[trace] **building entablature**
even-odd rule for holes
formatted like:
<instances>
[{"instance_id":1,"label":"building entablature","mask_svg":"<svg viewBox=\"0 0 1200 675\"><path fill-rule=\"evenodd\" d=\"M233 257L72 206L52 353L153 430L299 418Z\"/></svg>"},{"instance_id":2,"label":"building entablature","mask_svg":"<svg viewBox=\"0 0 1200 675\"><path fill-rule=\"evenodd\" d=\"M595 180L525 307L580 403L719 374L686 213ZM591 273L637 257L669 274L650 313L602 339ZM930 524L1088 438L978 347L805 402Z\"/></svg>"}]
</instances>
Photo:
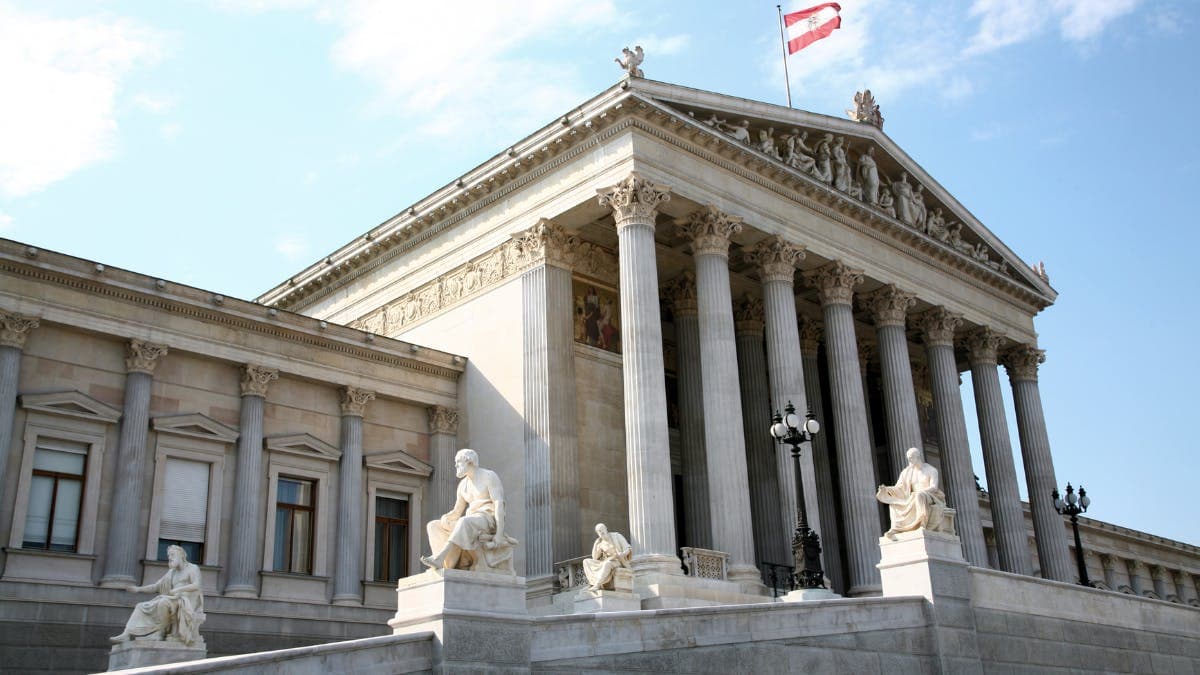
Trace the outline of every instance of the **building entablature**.
<instances>
[{"instance_id":1,"label":"building entablature","mask_svg":"<svg viewBox=\"0 0 1200 675\"><path fill-rule=\"evenodd\" d=\"M490 205L541 176L628 131L639 132L726 169L808 210L901 250L903 254L946 272L986 293L1001 296L1030 316L1052 303L1056 295L1043 276L1031 270L876 127L655 82L636 80L619 84L472 171L260 297L262 303L302 310L369 272L485 210ZM813 143L826 143L815 135L844 134L858 152L874 156L880 180L899 175L898 190L920 193L925 212L919 221L865 198L856 168L849 184L827 181L782 156L782 136L773 137L775 127L802 130ZM743 133L733 129L717 115L754 117ZM751 130L765 134L771 149L747 139ZM542 213L539 217L557 217L556 213ZM884 184L881 192L893 192Z\"/></svg>"},{"instance_id":2,"label":"building entablature","mask_svg":"<svg viewBox=\"0 0 1200 675\"><path fill-rule=\"evenodd\" d=\"M337 324L159 279L7 240L0 240L0 275L8 280L0 286L0 310L36 316L42 323L78 327L124 339L139 339L167 345L171 350L210 355L234 363L252 363L312 381L365 387L395 399L426 405L456 405L457 380L466 367L464 357L381 336ZM40 298L35 307L29 300L30 296Z\"/></svg>"}]
</instances>

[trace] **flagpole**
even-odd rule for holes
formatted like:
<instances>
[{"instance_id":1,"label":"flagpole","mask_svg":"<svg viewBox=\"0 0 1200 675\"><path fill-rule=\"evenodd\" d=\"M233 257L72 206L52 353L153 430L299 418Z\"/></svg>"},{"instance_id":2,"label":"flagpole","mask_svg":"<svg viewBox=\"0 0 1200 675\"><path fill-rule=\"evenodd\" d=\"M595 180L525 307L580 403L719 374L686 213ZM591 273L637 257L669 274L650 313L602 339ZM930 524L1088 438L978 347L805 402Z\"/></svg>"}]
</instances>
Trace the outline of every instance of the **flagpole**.
<instances>
[{"instance_id":1,"label":"flagpole","mask_svg":"<svg viewBox=\"0 0 1200 675\"><path fill-rule=\"evenodd\" d=\"M781 39L781 46L783 58L783 63L785 74L785 86L787 94L787 99L788 107L792 109L792 103L790 91L790 78L788 73L787 60L787 51L785 34L782 14L781 5L777 5L777 10L779 17L779 23Z\"/></svg>"}]
</instances>

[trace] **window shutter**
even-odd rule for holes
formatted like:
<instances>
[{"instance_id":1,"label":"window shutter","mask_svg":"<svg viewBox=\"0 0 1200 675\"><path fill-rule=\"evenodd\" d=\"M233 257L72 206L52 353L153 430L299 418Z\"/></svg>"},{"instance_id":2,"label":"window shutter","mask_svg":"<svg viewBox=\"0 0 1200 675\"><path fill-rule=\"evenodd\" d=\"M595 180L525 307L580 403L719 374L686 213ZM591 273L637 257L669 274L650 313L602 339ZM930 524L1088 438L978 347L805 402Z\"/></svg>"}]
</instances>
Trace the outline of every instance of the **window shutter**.
<instances>
[{"instance_id":1,"label":"window shutter","mask_svg":"<svg viewBox=\"0 0 1200 675\"><path fill-rule=\"evenodd\" d=\"M159 535L160 539L196 542L205 542L205 533L210 467L208 463L167 458L164 474L164 491L162 515Z\"/></svg>"}]
</instances>

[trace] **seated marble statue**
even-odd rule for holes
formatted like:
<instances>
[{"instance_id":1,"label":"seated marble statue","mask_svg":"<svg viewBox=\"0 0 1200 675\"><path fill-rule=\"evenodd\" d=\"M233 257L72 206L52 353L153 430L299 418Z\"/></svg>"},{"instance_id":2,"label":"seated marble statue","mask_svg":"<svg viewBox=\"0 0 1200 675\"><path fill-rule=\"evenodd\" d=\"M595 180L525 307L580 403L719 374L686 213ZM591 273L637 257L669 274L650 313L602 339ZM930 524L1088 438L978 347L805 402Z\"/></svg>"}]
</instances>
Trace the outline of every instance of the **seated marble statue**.
<instances>
[{"instance_id":1,"label":"seated marble statue","mask_svg":"<svg viewBox=\"0 0 1200 675\"><path fill-rule=\"evenodd\" d=\"M457 477L462 479L457 486L455 507L439 519L427 523L427 530L432 556L421 556L421 562L432 569L456 569L514 574L512 563L513 547L518 541L505 534L505 505L503 489L499 476L493 471L479 467L478 455L473 449L462 449L456 454L454 463Z\"/></svg>"},{"instance_id":2,"label":"seated marble statue","mask_svg":"<svg viewBox=\"0 0 1200 675\"><path fill-rule=\"evenodd\" d=\"M949 534L953 534L951 522L943 517L946 509L946 498L941 488L938 470L924 462L921 450L911 447L906 454L909 464L901 473L895 486L880 485L877 494L878 501L889 504L891 527L883 536L892 537L897 533L925 529L937 532L945 531L950 528Z\"/></svg>"},{"instance_id":3,"label":"seated marble statue","mask_svg":"<svg viewBox=\"0 0 1200 675\"><path fill-rule=\"evenodd\" d=\"M189 646L203 642L199 632L199 627L205 619L201 586L201 574L197 565L188 562L184 549L176 545L168 547L169 570L155 583L145 586L129 586L125 590L138 593L157 592L157 596L136 606L122 633L109 639L114 643L135 639L177 641Z\"/></svg>"},{"instance_id":4,"label":"seated marble statue","mask_svg":"<svg viewBox=\"0 0 1200 675\"><path fill-rule=\"evenodd\" d=\"M591 590L613 589L616 569L630 567L633 554L629 543L620 533L608 531L604 523L594 526L597 537L592 550L591 558L583 561L583 569Z\"/></svg>"}]
</instances>

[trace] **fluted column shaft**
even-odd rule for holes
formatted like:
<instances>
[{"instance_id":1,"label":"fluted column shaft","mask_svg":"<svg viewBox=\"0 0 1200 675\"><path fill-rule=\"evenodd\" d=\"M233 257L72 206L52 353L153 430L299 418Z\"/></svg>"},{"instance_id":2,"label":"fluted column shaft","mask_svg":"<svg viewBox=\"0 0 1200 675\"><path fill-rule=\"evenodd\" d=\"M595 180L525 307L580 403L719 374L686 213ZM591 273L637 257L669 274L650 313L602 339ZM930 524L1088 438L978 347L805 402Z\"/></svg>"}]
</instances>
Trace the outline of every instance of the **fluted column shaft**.
<instances>
[{"instance_id":1,"label":"fluted column shaft","mask_svg":"<svg viewBox=\"0 0 1200 675\"><path fill-rule=\"evenodd\" d=\"M843 593L846 589L845 580L842 570L841 537L837 523L836 502L829 446L825 433L818 433L811 444L821 529L822 554L825 572L836 592ZM800 340L804 379L808 405L818 422L825 423L828 419L824 407L820 380L818 347L821 330L819 323L806 321L800 333Z\"/></svg>"},{"instance_id":2,"label":"fluted column shaft","mask_svg":"<svg viewBox=\"0 0 1200 675\"><path fill-rule=\"evenodd\" d=\"M905 326L906 312L915 302L914 296L889 284L868 296L865 303L873 314L876 326L889 454L892 469L898 476L898 470L907 465L906 453L909 448L924 449L912 375L912 369Z\"/></svg>"},{"instance_id":3,"label":"fluted column shaft","mask_svg":"<svg viewBox=\"0 0 1200 675\"><path fill-rule=\"evenodd\" d=\"M261 511L263 424L265 398L270 383L279 376L276 370L247 363L242 370L240 414L229 553L226 579L225 594L240 597L253 597L257 595L257 581L260 564L264 515Z\"/></svg>"},{"instance_id":4,"label":"fluted column shaft","mask_svg":"<svg viewBox=\"0 0 1200 675\"><path fill-rule=\"evenodd\" d=\"M953 344L955 330L961 323L960 317L940 307L921 316L919 323L924 333L937 430L941 445L942 479L949 507L956 509L956 526L966 559L972 565L986 568L988 564L987 546L983 536L982 523L974 479L964 411L962 404L958 370Z\"/></svg>"},{"instance_id":5,"label":"fluted column shaft","mask_svg":"<svg viewBox=\"0 0 1200 675\"><path fill-rule=\"evenodd\" d=\"M699 319L705 437L714 548L729 553L729 578L736 581L755 581L759 574L754 562L754 547L740 390L738 382L737 361L728 260L729 237L741 230L740 220L707 206L692 214L680 227L680 232L691 239L695 265Z\"/></svg>"},{"instance_id":6,"label":"fluted column shaft","mask_svg":"<svg viewBox=\"0 0 1200 675\"><path fill-rule=\"evenodd\" d=\"M712 549L711 524L703 419L703 397L698 312L696 302L695 275L690 271L686 271L680 276L673 280L667 289L667 294L672 303L678 361L677 376L684 512L684 545Z\"/></svg>"},{"instance_id":7,"label":"fluted column shaft","mask_svg":"<svg viewBox=\"0 0 1200 675\"><path fill-rule=\"evenodd\" d=\"M1069 545L1062 517L1056 510L1050 495L1057 485L1037 378L1038 365L1044 361L1044 351L1028 346L1019 346L1006 355L1005 364L1011 381L1016 418L1029 499L1032 512L1036 543L1042 576L1048 579L1071 583L1075 581L1076 573L1069 554Z\"/></svg>"},{"instance_id":8,"label":"fluted column shaft","mask_svg":"<svg viewBox=\"0 0 1200 675\"><path fill-rule=\"evenodd\" d=\"M838 471L841 490L843 519L846 525L847 566L849 574L847 596L875 595L881 593L881 579L876 565L879 561L879 527L871 446L867 433L867 421L851 302L854 287L863 280L861 273L834 262L809 274L809 282L819 289L822 303L829 367L833 428L839 453Z\"/></svg>"},{"instance_id":9,"label":"fluted column shaft","mask_svg":"<svg viewBox=\"0 0 1200 675\"><path fill-rule=\"evenodd\" d=\"M756 563L790 564L791 556L788 544L789 522L781 519L778 504L780 494L774 456L779 453L771 435L762 433L762 429L769 429L771 422L767 369L763 348L762 304L755 299L748 298L739 304L736 326L736 346L751 510Z\"/></svg>"},{"instance_id":10,"label":"fluted column shaft","mask_svg":"<svg viewBox=\"0 0 1200 675\"><path fill-rule=\"evenodd\" d=\"M430 463L434 468L429 480L429 491L425 498L424 513L426 522L437 519L452 509L455 503L457 483L453 465L454 456L457 451L458 411L444 406L432 406L427 409L430 437Z\"/></svg>"},{"instance_id":11,"label":"fluted column shaft","mask_svg":"<svg viewBox=\"0 0 1200 675\"><path fill-rule=\"evenodd\" d=\"M555 562L581 555L578 458L572 317L571 273L567 259L574 238L549 221L543 220L520 236L531 243L531 253L544 260L522 276L523 304L526 512L526 576L532 578L550 575Z\"/></svg>"},{"instance_id":12,"label":"fluted column shaft","mask_svg":"<svg viewBox=\"0 0 1200 675\"><path fill-rule=\"evenodd\" d=\"M337 546L333 598L333 604L360 604L362 599L362 581L364 570L364 529L363 506L365 491L363 481L363 415L366 404L375 397L374 393L347 386L343 392L342 413L340 424L340 447Z\"/></svg>"},{"instance_id":13,"label":"fluted column shaft","mask_svg":"<svg viewBox=\"0 0 1200 675\"><path fill-rule=\"evenodd\" d=\"M20 363L24 345L30 331L39 325L39 320L35 318L6 312L0 312L0 504L7 502L3 497L6 470L10 457L19 378Z\"/></svg>"},{"instance_id":14,"label":"fluted column shaft","mask_svg":"<svg viewBox=\"0 0 1200 675\"><path fill-rule=\"evenodd\" d=\"M144 529L141 519L141 507L145 481L146 443L148 432L153 369L159 357L166 353L165 347L136 340L130 340L123 410L120 426L117 454L117 473L109 520L102 586L125 586L138 582L138 540Z\"/></svg>"},{"instance_id":15,"label":"fluted column shaft","mask_svg":"<svg viewBox=\"0 0 1200 675\"><path fill-rule=\"evenodd\" d=\"M1031 573L1032 565L1027 544L1024 523L1007 423L1000 387L996 355L1003 336L985 327L974 332L968 338L974 394L991 506L991 511L1000 566L1003 571L1027 575Z\"/></svg>"},{"instance_id":16,"label":"fluted column shaft","mask_svg":"<svg viewBox=\"0 0 1200 675\"><path fill-rule=\"evenodd\" d=\"M635 572L681 573L676 550L672 481L665 388L665 376L654 235L657 205L669 199L668 188L651 184L634 173L617 185L600 192L600 205L612 207L617 226L622 330L623 386L629 514Z\"/></svg>"}]
</instances>

